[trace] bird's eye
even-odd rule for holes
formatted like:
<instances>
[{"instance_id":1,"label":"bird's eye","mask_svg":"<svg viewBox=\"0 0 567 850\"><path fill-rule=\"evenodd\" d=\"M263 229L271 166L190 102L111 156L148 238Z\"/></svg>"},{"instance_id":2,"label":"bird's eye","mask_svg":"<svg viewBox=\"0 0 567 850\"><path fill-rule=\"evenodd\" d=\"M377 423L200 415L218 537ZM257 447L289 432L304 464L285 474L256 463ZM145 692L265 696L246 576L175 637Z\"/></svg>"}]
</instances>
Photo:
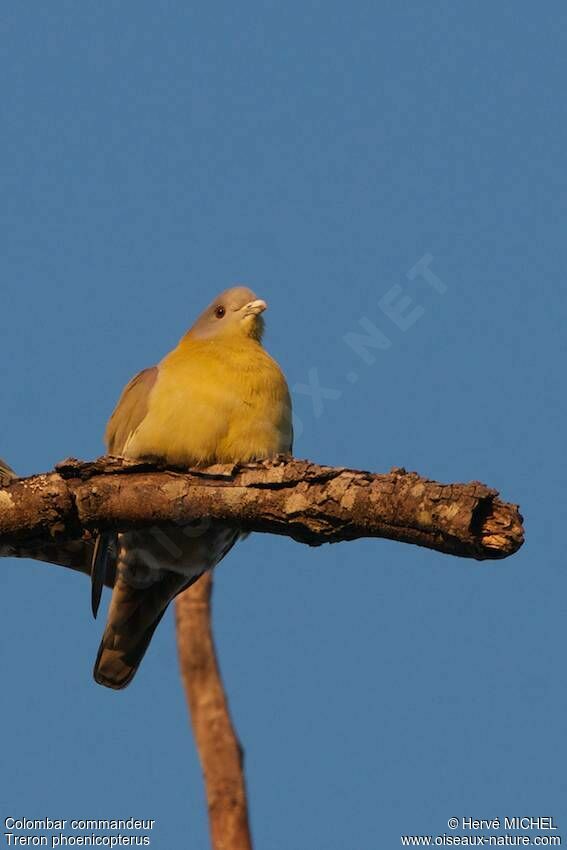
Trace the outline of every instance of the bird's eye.
<instances>
[{"instance_id":1,"label":"bird's eye","mask_svg":"<svg viewBox=\"0 0 567 850\"><path fill-rule=\"evenodd\" d=\"M226 312L224 306L220 305L215 308L215 314L216 318L220 319L224 317Z\"/></svg>"}]
</instances>

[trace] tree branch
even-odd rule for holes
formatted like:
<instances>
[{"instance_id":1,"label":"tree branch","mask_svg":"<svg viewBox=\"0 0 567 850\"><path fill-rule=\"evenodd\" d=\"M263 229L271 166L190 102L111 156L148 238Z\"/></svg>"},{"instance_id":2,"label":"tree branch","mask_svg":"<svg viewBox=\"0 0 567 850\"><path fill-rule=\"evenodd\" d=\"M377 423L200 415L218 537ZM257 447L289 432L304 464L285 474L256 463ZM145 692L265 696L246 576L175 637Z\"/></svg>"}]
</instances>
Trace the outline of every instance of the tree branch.
<instances>
[{"instance_id":1,"label":"tree branch","mask_svg":"<svg viewBox=\"0 0 567 850\"><path fill-rule=\"evenodd\" d=\"M181 672L194 734L205 781L212 850L252 850L252 845L248 820L247 801L243 765L243 753L233 726L216 656L211 625L211 598L213 583L212 573L207 573L195 584L176 598L177 641Z\"/></svg>"},{"instance_id":2,"label":"tree branch","mask_svg":"<svg viewBox=\"0 0 567 850\"><path fill-rule=\"evenodd\" d=\"M91 463L70 459L58 465L55 472L10 481L0 491L0 556L30 557L88 571L85 560L91 548L90 532L155 526L168 523L191 524L208 518L222 520L246 530L284 535L311 546L366 537L386 538L429 548L448 554L481 560L503 558L516 552L523 543L522 519L517 506L500 501L497 492L476 481L468 484L440 484L396 467L385 475L325 466L286 457L244 465L236 464L189 470L165 469L153 463L105 457Z\"/></svg>"}]
</instances>

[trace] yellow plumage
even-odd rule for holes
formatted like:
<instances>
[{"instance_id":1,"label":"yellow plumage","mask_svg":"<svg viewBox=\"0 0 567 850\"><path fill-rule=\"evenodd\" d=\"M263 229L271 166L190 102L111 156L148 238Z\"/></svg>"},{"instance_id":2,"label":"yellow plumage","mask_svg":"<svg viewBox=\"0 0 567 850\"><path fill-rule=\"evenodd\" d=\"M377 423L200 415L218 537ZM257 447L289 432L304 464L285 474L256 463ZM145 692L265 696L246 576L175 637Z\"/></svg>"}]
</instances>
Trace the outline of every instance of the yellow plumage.
<instances>
[{"instance_id":1,"label":"yellow plumage","mask_svg":"<svg viewBox=\"0 0 567 850\"><path fill-rule=\"evenodd\" d=\"M143 422L125 445L124 454L131 457L155 456L173 464L188 465L251 460L289 451L291 441L290 428L290 402L286 383L279 367L255 339L246 338L214 341L186 339L161 362L159 380L151 394L148 412Z\"/></svg>"}]
</instances>

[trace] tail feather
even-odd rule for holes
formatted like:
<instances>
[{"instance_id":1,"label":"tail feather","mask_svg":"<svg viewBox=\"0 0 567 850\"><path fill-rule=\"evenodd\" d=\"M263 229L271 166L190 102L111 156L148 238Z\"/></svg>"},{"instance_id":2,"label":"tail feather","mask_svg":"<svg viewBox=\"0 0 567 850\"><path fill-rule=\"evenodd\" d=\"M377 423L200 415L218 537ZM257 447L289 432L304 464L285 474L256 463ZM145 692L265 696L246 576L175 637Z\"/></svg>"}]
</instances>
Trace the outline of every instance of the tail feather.
<instances>
[{"instance_id":1,"label":"tail feather","mask_svg":"<svg viewBox=\"0 0 567 850\"><path fill-rule=\"evenodd\" d=\"M136 588L127 583L119 572L115 584L107 623L98 652L93 673L96 682L109 688L122 689L131 682L145 654L155 630L172 599L180 592L188 587L198 579L199 575L189 580L185 576L167 571L152 587Z\"/></svg>"}]
</instances>

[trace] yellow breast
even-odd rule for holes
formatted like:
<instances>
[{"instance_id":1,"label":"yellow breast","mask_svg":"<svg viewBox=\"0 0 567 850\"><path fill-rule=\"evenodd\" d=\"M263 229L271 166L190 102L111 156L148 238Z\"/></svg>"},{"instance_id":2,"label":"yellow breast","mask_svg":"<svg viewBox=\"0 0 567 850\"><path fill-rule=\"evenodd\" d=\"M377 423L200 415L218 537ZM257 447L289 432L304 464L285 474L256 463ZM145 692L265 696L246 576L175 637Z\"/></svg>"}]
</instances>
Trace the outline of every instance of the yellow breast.
<instances>
[{"instance_id":1,"label":"yellow breast","mask_svg":"<svg viewBox=\"0 0 567 850\"><path fill-rule=\"evenodd\" d=\"M147 415L125 445L124 454L130 457L153 456L174 464L192 465L260 459L291 450L291 404L286 381L279 367L258 342L252 339L229 342L186 339L160 363L158 379L150 395Z\"/></svg>"}]
</instances>

